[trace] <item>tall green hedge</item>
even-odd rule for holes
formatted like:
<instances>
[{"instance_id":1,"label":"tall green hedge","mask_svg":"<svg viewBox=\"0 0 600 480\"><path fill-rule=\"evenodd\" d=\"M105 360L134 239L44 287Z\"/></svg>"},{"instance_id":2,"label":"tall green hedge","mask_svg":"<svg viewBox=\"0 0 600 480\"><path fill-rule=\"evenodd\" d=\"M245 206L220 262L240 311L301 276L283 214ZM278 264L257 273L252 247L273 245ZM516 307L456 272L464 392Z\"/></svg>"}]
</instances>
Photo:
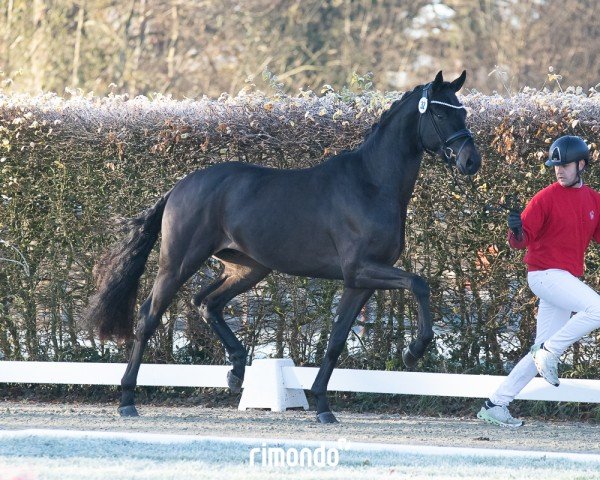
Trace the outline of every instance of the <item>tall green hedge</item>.
<instances>
[{"instance_id":1,"label":"tall green hedge","mask_svg":"<svg viewBox=\"0 0 600 480\"><path fill-rule=\"evenodd\" d=\"M303 92L294 97L249 91L234 97L178 101L167 98L112 96L101 98L77 94L65 99L52 94L35 97L0 94L0 353L7 359L123 361L130 345L98 342L91 333L81 329L77 320L92 289L91 270L100 253L114 241L112 219L135 215L190 171L233 158L280 168L308 167L341 150L358 146L370 126L399 93ZM522 204L555 178L542 164L551 140L566 133L581 135L590 143L596 161L600 142L600 93L569 90L563 93L527 90L509 98L471 93L461 98L471 111L468 120L483 158L483 168L472 180L447 169L437 158L426 157L409 211L407 247L397 266L425 275L432 287L437 338L422 364L427 371L502 372L525 352L532 340L535 324L535 300L526 286L522 253L509 251L506 242L505 212L496 207L515 194ZM253 354L290 355L297 364L319 364L341 288L340 282L319 281L274 274L252 291L236 300L227 310L228 317ZM347 367L401 369L401 350L415 332L416 310L413 299L404 291L377 292L357 321L362 332L353 336L340 364ZM149 362L224 363L224 350L188 302L194 290L218 273L218 262L209 263L181 290L147 352ZM572 348L568 370L575 376L598 375L600 352L596 342L585 341ZM598 290L599 249L593 246L588 253L586 280ZM143 278L140 299L150 290L157 258L155 251ZM597 188L598 165L592 163L585 178ZM183 334L188 342L176 341Z\"/></svg>"}]
</instances>

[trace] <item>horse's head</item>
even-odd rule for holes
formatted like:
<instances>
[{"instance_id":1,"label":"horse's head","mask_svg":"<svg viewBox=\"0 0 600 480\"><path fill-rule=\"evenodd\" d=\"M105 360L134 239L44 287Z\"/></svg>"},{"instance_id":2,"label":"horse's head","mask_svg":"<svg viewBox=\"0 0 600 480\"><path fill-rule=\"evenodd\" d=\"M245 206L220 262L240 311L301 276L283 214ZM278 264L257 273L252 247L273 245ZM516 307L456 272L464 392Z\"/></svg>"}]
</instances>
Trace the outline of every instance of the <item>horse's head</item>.
<instances>
[{"instance_id":1,"label":"horse's head","mask_svg":"<svg viewBox=\"0 0 600 480\"><path fill-rule=\"evenodd\" d=\"M459 77L451 82L444 82L441 70L432 82L423 87L418 106L419 112L419 120L418 131L423 148L431 153L438 153L448 164L455 164L458 170L465 175L475 174L480 168L481 158L475 146L471 132L466 127L466 109L457 99L456 93L462 86L466 78L466 70Z\"/></svg>"}]
</instances>

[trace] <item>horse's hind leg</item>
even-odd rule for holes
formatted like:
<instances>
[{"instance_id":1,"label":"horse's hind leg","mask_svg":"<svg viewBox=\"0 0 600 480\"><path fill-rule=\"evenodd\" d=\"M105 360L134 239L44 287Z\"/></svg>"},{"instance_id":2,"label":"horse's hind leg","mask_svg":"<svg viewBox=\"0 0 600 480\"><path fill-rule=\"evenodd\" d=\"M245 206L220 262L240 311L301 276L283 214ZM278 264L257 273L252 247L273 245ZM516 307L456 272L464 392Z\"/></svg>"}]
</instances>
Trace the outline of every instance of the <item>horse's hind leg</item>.
<instances>
[{"instance_id":1,"label":"horse's hind leg","mask_svg":"<svg viewBox=\"0 0 600 480\"><path fill-rule=\"evenodd\" d=\"M174 274L172 270L160 268L153 286L152 292L140 309L138 326L135 336L133 350L124 375L121 380L122 392L119 410L120 416L137 416L137 411L134 405L134 392L137 381L137 376L147 342L154 333L160 322L162 317L178 290L187 279Z\"/></svg>"},{"instance_id":2,"label":"horse's hind leg","mask_svg":"<svg viewBox=\"0 0 600 480\"><path fill-rule=\"evenodd\" d=\"M179 289L211 254L211 243L209 238L205 237L204 242L195 242L191 249L189 244L181 241L181 236L175 237L168 232L163 232L158 273L153 285L152 292L140 309L137 329L135 335L133 350L124 375L121 380L122 392L119 413L123 416L138 416L134 403L134 392L137 381L137 377L144 351L148 341L160 323L162 317Z\"/></svg>"},{"instance_id":3,"label":"horse's hind leg","mask_svg":"<svg viewBox=\"0 0 600 480\"><path fill-rule=\"evenodd\" d=\"M316 399L317 407L317 419L322 423L337 423L337 420L330 410L327 398L327 386L330 378L339 356L343 350L347 340L348 335L356 317L373 292L373 290L348 288L345 288L341 299L338 306L327 348L323 361L313 384L311 390Z\"/></svg>"},{"instance_id":4,"label":"horse's hind leg","mask_svg":"<svg viewBox=\"0 0 600 480\"><path fill-rule=\"evenodd\" d=\"M271 270L265 267L239 252L218 255L225 266L223 274L217 281L201 290L193 299L194 305L198 307L203 318L211 326L222 342L228 354L233 366L227 377L229 387L235 394L240 391L244 377L247 353L245 348L226 323L223 317L223 309L228 302L238 295L250 289L269 274Z\"/></svg>"}]
</instances>

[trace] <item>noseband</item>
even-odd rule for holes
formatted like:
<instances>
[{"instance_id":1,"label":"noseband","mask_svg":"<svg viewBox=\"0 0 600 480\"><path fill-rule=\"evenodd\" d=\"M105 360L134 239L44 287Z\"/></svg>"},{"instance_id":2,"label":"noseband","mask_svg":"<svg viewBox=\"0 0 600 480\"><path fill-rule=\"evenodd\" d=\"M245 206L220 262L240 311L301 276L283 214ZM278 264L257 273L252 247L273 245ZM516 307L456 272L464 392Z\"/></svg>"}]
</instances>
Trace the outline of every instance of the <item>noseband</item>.
<instances>
[{"instance_id":1,"label":"noseband","mask_svg":"<svg viewBox=\"0 0 600 480\"><path fill-rule=\"evenodd\" d=\"M467 109L462 105L454 105L444 102L429 99L432 84L430 83L423 87L422 97L419 102L418 107L420 113L418 125L418 135L419 141L424 150L430 153L434 154L435 152L429 150L422 142L421 129L421 121L424 114L428 114L439 139L442 145L441 149L447 164L449 165L456 165L456 161L467 141L473 138L471 131L465 128L458 131L451 135L445 140L430 108L428 108L429 103L433 104L437 104L456 109ZM457 152L452 148L452 144L460 140L463 140Z\"/></svg>"}]
</instances>

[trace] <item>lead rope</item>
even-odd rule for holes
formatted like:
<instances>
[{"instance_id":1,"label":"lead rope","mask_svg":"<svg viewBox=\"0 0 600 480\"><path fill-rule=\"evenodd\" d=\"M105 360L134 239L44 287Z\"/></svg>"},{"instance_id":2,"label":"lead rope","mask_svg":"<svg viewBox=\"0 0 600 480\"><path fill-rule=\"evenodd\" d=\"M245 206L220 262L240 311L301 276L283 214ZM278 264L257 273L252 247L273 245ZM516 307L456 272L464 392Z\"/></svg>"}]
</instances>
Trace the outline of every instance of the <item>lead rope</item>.
<instances>
[{"instance_id":1,"label":"lead rope","mask_svg":"<svg viewBox=\"0 0 600 480\"><path fill-rule=\"evenodd\" d=\"M456 159L469 138L473 138L471 132L467 129L457 132L444 141L438 126L432 113L429 108L429 103L433 103L456 109L466 109L465 105L454 105L449 103L436 100L429 100L429 91L431 87L431 82L423 87L421 99L419 100L418 109L420 113L418 121L418 127L417 134L420 147L428 153L434 155L437 153L428 149L422 142L421 129L421 121L425 113L429 113L431 121L438 136L443 145L443 153L446 160L446 165L450 170L451 176L455 186L465 197L465 199L471 202L478 208L483 208L483 212L490 212L499 208L508 211L520 211L516 201L516 197L512 196L508 197L513 199L510 206L499 202L487 203L479 202L469 196L466 191L460 184L452 167L452 159L454 159L454 165L456 165ZM446 147L447 143L455 141L463 137L466 137L456 154L450 146ZM446 152L450 149L450 153Z\"/></svg>"},{"instance_id":2,"label":"lead rope","mask_svg":"<svg viewBox=\"0 0 600 480\"><path fill-rule=\"evenodd\" d=\"M518 197L514 194L510 194L506 196L508 201L504 203L497 202L485 203L476 200L475 198L471 199L474 195L469 198L468 192L461 186L456 174L452 168L450 168L451 177L452 177L454 185L464 196L469 201L478 208L483 208L483 212L489 212L500 209L510 212L516 212L520 213L521 209L518 201Z\"/></svg>"}]
</instances>

